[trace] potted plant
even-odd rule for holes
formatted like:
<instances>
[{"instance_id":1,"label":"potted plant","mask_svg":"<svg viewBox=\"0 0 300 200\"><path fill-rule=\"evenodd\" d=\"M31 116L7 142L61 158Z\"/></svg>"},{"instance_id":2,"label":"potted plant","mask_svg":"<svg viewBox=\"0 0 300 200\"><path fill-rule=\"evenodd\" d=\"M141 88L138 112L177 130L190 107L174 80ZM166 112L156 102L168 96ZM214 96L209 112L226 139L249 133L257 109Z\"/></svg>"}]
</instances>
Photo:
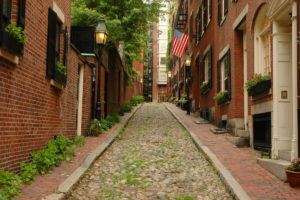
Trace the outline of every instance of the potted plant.
<instances>
[{"instance_id":1,"label":"potted plant","mask_svg":"<svg viewBox=\"0 0 300 200\"><path fill-rule=\"evenodd\" d=\"M202 94L206 94L209 90L209 86L210 86L208 82L203 82L201 86L200 85L201 93Z\"/></svg>"},{"instance_id":2,"label":"potted plant","mask_svg":"<svg viewBox=\"0 0 300 200\"><path fill-rule=\"evenodd\" d=\"M292 160L291 164L285 169L286 173L287 179L291 187L300 187L300 158L295 158L297 159Z\"/></svg>"},{"instance_id":3,"label":"potted plant","mask_svg":"<svg viewBox=\"0 0 300 200\"><path fill-rule=\"evenodd\" d=\"M249 96L255 96L260 94L267 93L271 87L271 77L270 73L269 75L262 76L261 74L255 74L253 78L246 83L245 88L247 89Z\"/></svg>"},{"instance_id":4,"label":"potted plant","mask_svg":"<svg viewBox=\"0 0 300 200\"><path fill-rule=\"evenodd\" d=\"M226 90L219 92L214 98L217 102L218 104L222 104L228 101L230 98L229 99L229 94L227 90Z\"/></svg>"}]
</instances>

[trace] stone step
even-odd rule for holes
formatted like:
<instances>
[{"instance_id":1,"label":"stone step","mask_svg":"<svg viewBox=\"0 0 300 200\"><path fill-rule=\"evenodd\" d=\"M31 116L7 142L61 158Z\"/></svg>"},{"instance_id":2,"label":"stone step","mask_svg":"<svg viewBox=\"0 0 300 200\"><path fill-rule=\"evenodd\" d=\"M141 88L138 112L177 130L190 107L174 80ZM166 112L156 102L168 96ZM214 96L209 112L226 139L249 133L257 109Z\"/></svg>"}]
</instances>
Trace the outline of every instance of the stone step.
<instances>
[{"instance_id":1,"label":"stone step","mask_svg":"<svg viewBox=\"0 0 300 200\"><path fill-rule=\"evenodd\" d=\"M286 181L287 180L285 172L285 168L291 163L285 160L281 160L265 159L258 159L258 164L260 165L268 171L270 172L281 180L284 181Z\"/></svg>"},{"instance_id":2,"label":"stone step","mask_svg":"<svg viewBox=\"0 0 300 200\"><path fill-rule=\"evenodd\" d=\"M227 136L226 139L231 143L238 147L248 147L249 145L249 139L247 138L238 137L234 136Z\"/></svg>"},{"instance_id":3,"label":"stone step","mask_svg":"<svg viewBox=\"0 0 300 200\"><path fill-rule=\"evenodd\" d=\"M283 160L290 161L291 159L291 151L289 150L279 150L278 153L278 158Z\"/></svg>"},{"instance_id":4,"label":"stone step","mask_svg":"<svg viewBox=\"0 0 300 200\"><path fill-rule=\"evenodd\" d=\"M249 132L247 130L241 129L236 129L236 131L235 136L243 138L249 138Z\"/></svg>"}]
</instances>

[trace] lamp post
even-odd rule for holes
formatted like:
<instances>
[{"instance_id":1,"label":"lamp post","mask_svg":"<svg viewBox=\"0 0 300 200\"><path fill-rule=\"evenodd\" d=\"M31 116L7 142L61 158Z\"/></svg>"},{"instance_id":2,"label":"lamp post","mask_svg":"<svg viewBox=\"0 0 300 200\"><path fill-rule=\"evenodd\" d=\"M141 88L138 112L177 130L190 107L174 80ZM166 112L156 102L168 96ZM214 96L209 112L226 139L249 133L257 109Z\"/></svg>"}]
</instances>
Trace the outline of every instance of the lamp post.
<instances>
[{"instance_id":1,"label":"lamp post","mask_svg":"<svg viewBox=\"0 0 300 200\"><path fill-rule=\"evenodd\" d=\"M189 83L190 81L188 80L187 73L188 75L189 76L191 63L191 58L189 54L187 52L186 57L185 63L186 67L186 88L187 92L186 90L187 94L187 115L190 115L190 105L189 90L189 86L190 88Z\"/></svg>"},{"instance_id":2,"label":"lamp post","mask_svg":"<svg viewBox=\"0 0 300 200\"><path fill-rule=\"evenodd\" d=\"M95 35L96 43L97 44L99 48L98 49L99 58L98 71L97 97L96 110L96 119L101 120L101 80L101 70L102 60L101 62L102 56L102 51L107 39L108 35L108 34L105 23L104 17L101 17L100 21L97 26L95 31Z\"/></svg>"}]
</instances>

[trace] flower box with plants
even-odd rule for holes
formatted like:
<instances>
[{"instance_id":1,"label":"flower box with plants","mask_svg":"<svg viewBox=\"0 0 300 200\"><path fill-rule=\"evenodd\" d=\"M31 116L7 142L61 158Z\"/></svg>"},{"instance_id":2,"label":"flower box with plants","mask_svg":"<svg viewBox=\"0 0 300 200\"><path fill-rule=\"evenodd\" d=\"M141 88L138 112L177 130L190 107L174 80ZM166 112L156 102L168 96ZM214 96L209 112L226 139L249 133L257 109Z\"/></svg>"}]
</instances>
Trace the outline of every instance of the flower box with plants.
<instances>
[{"instance_id":1,"label":"flower box with plants","mask_svg":"<svg viewBox=\"0 0 300 200\"><path fill-rule=\"evenodd\" d=\"M300 158L295 158L297 159L292 160L291 164L285 169L286 173L287 179L291 187L300 187Z\"/></svg>"},{"instance_id":2,"label":"flower box with plants","mask_svg":"<svg viewBox=\"0 0 300 200\"><path fill-rule=\"evenodd\" d=\"M263 76L259 74L256 74L253 78L246 83L245 88L247 89L249 96L254 96L265 93L269 92L269 91L271 87L271 75L267 75Z\"/></svg>"},{"instance_id":3,"label":"flower box with plants","mask_svg":"<svg viewBox=\"0 0 300 200\"><path fill-rule=\"evenodd\" d=\"M200 85L201 93L201 94L205 94L209 91L210 87L210 84L207 82L203 82L201 86Z\"/></svg>"},{"instance_id":4,"label":"flower box with plants","mask_svg":"<svg viewBox=\"0 0 300 200\"><path fill-rule=\"evenodd\" d=\"M230 97L229 99L229 95L228 91L224 90L226 91L222 91L217 94L214 98L217 102L218 104L222 104L228 101L229 101Z\"/></svg>"}]
</instances>

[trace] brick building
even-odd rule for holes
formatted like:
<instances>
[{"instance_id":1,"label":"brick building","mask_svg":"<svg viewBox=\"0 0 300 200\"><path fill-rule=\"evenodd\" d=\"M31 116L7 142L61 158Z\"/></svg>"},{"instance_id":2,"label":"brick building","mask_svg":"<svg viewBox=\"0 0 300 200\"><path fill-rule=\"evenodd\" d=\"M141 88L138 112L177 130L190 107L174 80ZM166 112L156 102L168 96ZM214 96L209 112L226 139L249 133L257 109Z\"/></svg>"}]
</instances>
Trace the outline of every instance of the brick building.
<instances>
[{"instance_id":1,"label":"brick building","mask_svg":"<svg viewBox=\"0 0 300 200\"><path fill-rule=\"evenodd\" d=\"M299 156L298 109L299 83L297 63L299 59L299 51L297 57L297 23L299 26L299 4L293 0L259 0L255 1L245 0L221 0L215 1L209 0L197 1L179 0L178 9L174 16L174 27L191 36L186 52L192 57L192 66L189 72L185 65L185 55L181 58L170 55L170 67L172 75L169 86L173 91L172 95L178 99L186 91L186 87L190 87L191 109L199 112L202 117L218 125L231 130L232 136L227 139L239 146L248 144L258 150L271 152L272 158L277 159L289 160ZM263 76L267 80L250 92L245 89L245 84L256 76ZM224 100L218 102L213 98L222 93ZM191 86L186 86L186 80L190 76L193 81Z\"/></svg>"},{"instance_id":2,"label":"brick building","mask_svg":"<svg viewBox=\"0 0 300 200\"><path fill-rule=\"evenodd\" d=\"M31 159L30 153L45 148L48 141L59 135L64 135L72 139L77 135L85 135L91 120L95 118L98 86L98 70L101 69L100 86L101 100L105 101L101 105L101 115L107 115L114 111L119 111L120 106L125 102L129 102L132 95L142 95L141 81L136 77L131 88L125 86L124 75L125 66L119 48L104 48L101 61L100 69L99 64L99 57L96 44L87 42L94 41L94 27L90 27L90 35L85 36L83 41L87 43L83 46L74 39L75 32L71 32L71 0L62 1L52 0L48 1L24 0L0 0L0 168L9 171L18 171L20 161L27 161ZM17 26L24 28L26 37L24 45L4 30L10 23L11 19L16 22ZM66 66L66 74L58 69L58 66Z\"/></svg>"}]
</instances>

